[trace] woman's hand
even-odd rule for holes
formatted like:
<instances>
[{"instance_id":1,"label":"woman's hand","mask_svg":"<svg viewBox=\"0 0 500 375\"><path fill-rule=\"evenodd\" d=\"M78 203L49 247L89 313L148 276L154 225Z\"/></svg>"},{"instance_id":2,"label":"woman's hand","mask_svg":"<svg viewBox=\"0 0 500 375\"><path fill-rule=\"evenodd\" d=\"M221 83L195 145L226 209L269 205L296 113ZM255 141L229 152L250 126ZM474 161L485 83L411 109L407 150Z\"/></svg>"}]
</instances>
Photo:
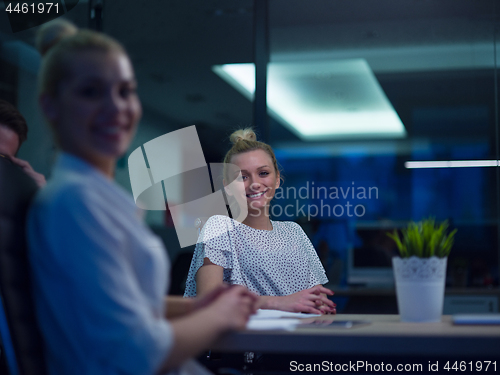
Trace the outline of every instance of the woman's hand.
<instances>
[{"instance_id":1,"label":"woman's hand","mask_svg":"<svg viewBox=\"0 0 500 375\"><path fill-rule=\"evenodd\" d=\"M288 296L272 297L261 296L259 302L260 308L267 309L273 309L292 312L299 312L321 314L336 314L335 304L326 296L335 294L330 290L320 285L313 286L314 287L297 292Z\"/></svg>"},{"instance_id":2,"label":"woman's hand","mask_svg":"<svg viewBox=\"0 0 500 375\"><path fill-rule=\"evenodd\" d=\"M223 294L228 291L231 287L229 284L224 283L215 289L200 297L188 298L184 298L180 296L168 296L165 298L166 308L166 319L173 319L192 314L209 306Z\"/></svg>"},{"instance_id":3,"label":"woman's hand","mask_svg":"<svg viewBox=\"0 0 500 375\"><path fill-rule=\"evenodd\" d=\"M39 173L34 170L30 164L26 161L13 156L9 156L10 160L15 164L21 168L27 175L33 179L39 188L43 188L46 184L46 180L44 175Z\"/></svg>"},{"instance_id":4,"label":"woman's hand","mask_svg":"<svg viewBox=\"0 0 500 375\"><path fill-rule=\"evenodd\" d=\"M258 296L252 293L245 287L238 285L226 286L214 291L202 299L208 299L213 293L212 302L205 308L212 311L214 318L220 323L224 330L243 329L245 328L250 316L256 312L257 306Z\"/></svg>"},{"instance_id":5,"label":"woman's hand","mask_svg":"<svg viewBox=\"0 0 500 375\"><path fill-rule=\"evenodd\" d=\"M174 344L169 355L161 366L158 372L163 373L177 367L187 359L197 355L214 343L219 336L231 330L239 330L245 328L250 315L256 311L257 296L242 286L225 287L216 294L199 299L202 305L194 306L191 314L170 321L174 334Z\"/></svg>"},{"instance_id":6,"label":"woman's hand","mask_svg":"<svg viewBox=\"0 0 500 375\"><path fill-rule=\"evenodd\" d=\"M336 314L336 304L332 302L333 306L324 304L322 300L317 300L317 307L321 312L323 314ZM324 297L328 299L325 294L322 293Z\"/></svg>"}]
</instances>

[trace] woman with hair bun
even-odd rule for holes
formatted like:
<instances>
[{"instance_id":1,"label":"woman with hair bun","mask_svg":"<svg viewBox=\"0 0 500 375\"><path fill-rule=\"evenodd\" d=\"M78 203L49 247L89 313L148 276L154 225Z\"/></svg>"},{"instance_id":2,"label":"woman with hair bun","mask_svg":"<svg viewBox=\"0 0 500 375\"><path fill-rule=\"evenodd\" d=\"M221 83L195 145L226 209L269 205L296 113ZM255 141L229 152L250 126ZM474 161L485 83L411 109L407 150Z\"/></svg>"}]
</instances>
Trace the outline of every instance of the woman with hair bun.
<instances>
[{"instance_id":1,"label":"woman with hair bun","mask_svg":"<svg viewBox=\"0 0 500 375\"><path fill-rule=\"evenodd\" d=\"M288 221L272 221L269 216L270 203L280 185L280 173L274 152L268 144L257 141L253 130L248 128L236 131L229 137L233 145L226 155L224 161L224 180L226 185L235 178L228 166L236 164L241 174L248 213L241 223L225 216L218 215L210 217L202 230L193 257L186 284L185 297L204 295L217 288L224 283L246 286L251 291L259 295L258 307L264 309L273 309L297 312L320 313L336 313L335 304L326 297L334 293L321 285L328 282L324 269L309 239L298 224Z\"/></svg>"},{"instance_id":2,"label":"woman with hair bun","mask_svg":"<svg viewBox=\"0 0 500 375\"><path fill-rule=\"evenodd\" d=\"M36 313L45 343L48 372L52 375L148 374L165 373L175 369L177 374L205 374L205 370L189 359L206 349L225 331L244 328L250 314L254 312L256 298L243 287L219 289L202 299L165 298L169 276L169 264L163 244L140 219L133 198L113 182L117 159L123 156L131 143L141 116L141 105L135 90L137 86L131 61L122 46L115 40L98 32L79 30L72 24L60 20L45 25L38 32L38 46L44 55L39 76L39 102L62 152L56 164L50 182L37 196L29 214L28 233Z\"/></svg>"}]
</instances>

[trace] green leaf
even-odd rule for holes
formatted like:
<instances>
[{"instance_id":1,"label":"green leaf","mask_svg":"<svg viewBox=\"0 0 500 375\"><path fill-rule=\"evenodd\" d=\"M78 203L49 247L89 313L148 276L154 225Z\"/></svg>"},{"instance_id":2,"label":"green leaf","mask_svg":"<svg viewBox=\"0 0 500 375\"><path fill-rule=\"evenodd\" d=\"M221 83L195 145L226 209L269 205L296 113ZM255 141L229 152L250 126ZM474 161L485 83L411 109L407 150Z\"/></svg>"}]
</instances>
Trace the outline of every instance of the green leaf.
<instances>
[{"instance_id":1,"label":"green leaf","mask_svg":"<svg viewBox=\"0 0 500 375\"><path fill-rule=\"evenodd\" d=\"M402 239L396 230L392 233L387 233L388 236L394 240L400 253L401 257L406 258L412 256L416 256L422 258L426 258L434 256L441 257L448 256L454 243L454 237L457 230L453 230L450 234L446 234L448 227L448 222L446 221L437 224L434 218L431 217L418 223L410 222L407 226L401 230Z\"/></svg>"},{"instance_id":2,"label":"green leaf","mask_svg":"<svg viewBox=\"0 0 500 375\"><path fill-rule=\"evenodd\" d=\"M397 246L400 253L401 257L406 257L406 252L407 254L406 248L402 243L401 241L398 233L397 230L394 230L394 233L392 233L388 232L387 235L394 240Z\"/></svg>"}]
</instances>

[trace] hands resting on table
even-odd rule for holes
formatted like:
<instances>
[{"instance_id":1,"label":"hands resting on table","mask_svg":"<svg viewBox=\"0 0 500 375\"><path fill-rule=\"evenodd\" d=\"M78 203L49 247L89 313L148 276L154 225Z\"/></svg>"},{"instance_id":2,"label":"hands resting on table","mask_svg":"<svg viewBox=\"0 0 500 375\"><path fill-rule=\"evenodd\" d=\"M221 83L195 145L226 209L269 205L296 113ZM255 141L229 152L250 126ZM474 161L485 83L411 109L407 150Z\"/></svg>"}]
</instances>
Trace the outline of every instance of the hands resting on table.
<instances>
[{"instance_id":1,"label":"hands resting on table","mask_svg":"<svg viewBox=\"0 0 500 375\"><path fill-rule=\"evenodd\" d=\"M266 309L272 309L293 312L298 312L320 314L336 314L336 304L329 300L327 296L335 294L332 291L320 285L313 286L314 287L297 292L290 295L277 297L271 296L259 296L259 308Z\"/></svg>"},{"instance_id":2,"label":"hands resting on table","mask_svg":"<svg viewBox=\"0 0 500 375\"><path fill-rule=\"evenodd\" d=\"M188 359L197 355L214 343L217 338L228 331L244 329L250 316L256 311L257 296L249 292L244 286L221 286L202 297L193 299L183 298L179 296L170 296L166 298L166 317L169 321L173 334L175 344L172 348L169 355L160 366L158 373L166 372L178 367Z\"/></svg>"},{"instance_id":3,"label":"hands resting on table","mask_svg":"<svg viewBox=\"0 0 500 375\"><path fill-rule=\"evenodd\" d=\"M258 296L250 292L247 288L238 285L232 286L225 284L209 293L201 297L193 298L192 311L199 311L206 308L211 309L223 320L225 324L228 324L230 329L244 329L250 316L256 312Z\"/></svg>"},{"instance_id":4,"label":"hands resting on table","mask_svg":"<svg viewBox=\"0 0 500 375\"><path fill-rule=\"evenodd\" d=\"M228 326L227 329L244 329L250 316L256 312L258 296L251 292L246 288L242 286L231 286L227 284L222 285L200 297L192 298L185 298L178 296L168 296L166 300L167 304L166 315L167 319L174 319L179 317L188 316L200 313L212 312L211 318L216 318L217 323L221 323L221 326Z\"/></svg>"},{"instance_id":5,"label":"hands resting on table","mask_svg":"<svg viewBox=\"0 0 500 375\"><path fill-rule=\"evenodd\" d=\"M189 299L178 297L169 297L168 310L167 316L170 318L177 316L189 314L209 308L220 312L217 314L228 319L227 324L234 325L233 329L240 329L245 327L250 315L254 314L257 309L270 309L293 312L297 312L321 314L336 314L336 305L326 297L334 294L332 291L320 285L294 293L290 295L277 297L271 296L258 296L251 292L246 288L242 286L231 286L224 284L209 292L200 297ZM175 303L177 302L183 303L180 305ZM230 315L230 319L225 315Z\"/></svg>"},{"instance_id":6,"label":"hands resting on table","mask_svg":"<svg viewBox=\"0 0 500 375\"><path fill-rule=\"evenodd\" d=\"M161 366L160 371L166 371L180 365L187 359L192 357L211 345L217 337L228 331L245 329L250 316L255 313L258 308L277 309L294 312L305 312L327 314L336 312L334 303L328 299L326 295L333 295L332 291L319 285L290 295L281 297L261 296L256 295L243 286L231 286L224 284L211 291L206 293L202 296L194 298L183 298L179 296L170 296L166 298L167 307L166 316L170 321L176 344L168 358Z\"/></svg>"}]
</instances>

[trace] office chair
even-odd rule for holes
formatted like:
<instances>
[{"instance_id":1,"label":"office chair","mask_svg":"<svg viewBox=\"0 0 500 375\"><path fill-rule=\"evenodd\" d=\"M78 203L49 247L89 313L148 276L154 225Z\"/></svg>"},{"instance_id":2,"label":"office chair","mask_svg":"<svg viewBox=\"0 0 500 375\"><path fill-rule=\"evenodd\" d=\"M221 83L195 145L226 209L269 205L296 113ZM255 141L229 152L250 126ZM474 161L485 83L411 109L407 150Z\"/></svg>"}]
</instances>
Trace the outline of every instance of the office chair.
<instances>
[{"instance_id":1,"label":"office chair","mask_svg":"<svg viewBox=\"0 0 500 375\"><path fill-rule=\"evenodd\" d=\"M37 189L36 183L18 167L5 158L0 158L0 303L0 330L3 352L10 375L43 375L47 373L44 357L42 339L36 320L32 295L25 228L27 211L30 203Z\"/></svg>"}]
</instances>

